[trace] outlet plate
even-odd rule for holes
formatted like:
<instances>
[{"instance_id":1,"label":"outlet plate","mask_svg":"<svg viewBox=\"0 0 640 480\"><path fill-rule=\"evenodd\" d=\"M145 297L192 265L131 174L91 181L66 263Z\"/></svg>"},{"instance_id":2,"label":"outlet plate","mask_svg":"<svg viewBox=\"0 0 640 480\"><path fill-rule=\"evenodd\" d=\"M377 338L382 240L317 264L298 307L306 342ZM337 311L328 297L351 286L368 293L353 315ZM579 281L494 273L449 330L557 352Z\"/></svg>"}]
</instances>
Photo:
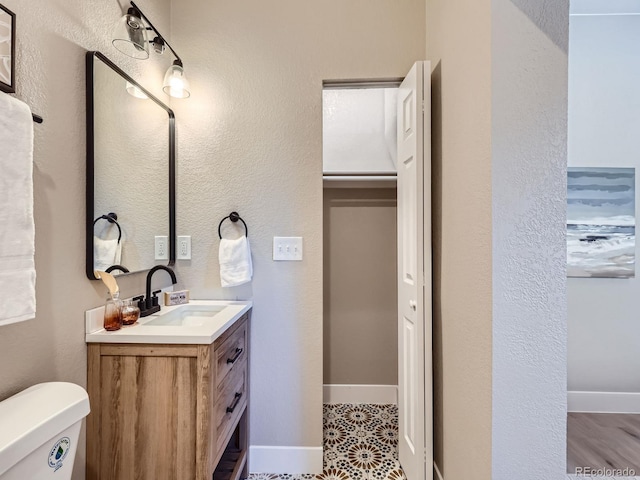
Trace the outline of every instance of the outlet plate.
<instances>
[{"instance_id":1,"label":"outlet plate","mask_svg":"<svg viewBox=\"0 0 640 480\"><path fill-rule=\"evenodd\" d=\"M303 258L303 237L274 237L273 242L273 260L278 261L301 261Z\"/></svg>"},{"instance_id":2,"label":"outlet plate","mask_svg":"<svg viewBox=\"0 0 640 480\"><path fill-rule=\"evenodd\" d=\"M191 236L178 236L177 241L177 260L191 260Z\"/></svg>"},{"instance_id":3,"label":"outlet plate","mask_svg":"<svg viewBox=\"0 0 640 480\"><path fill-rule=\"evenodd\" d=\"M155 260L169 260L169 253L168 236L155 236Z\"/></svg>"}]
</instances>

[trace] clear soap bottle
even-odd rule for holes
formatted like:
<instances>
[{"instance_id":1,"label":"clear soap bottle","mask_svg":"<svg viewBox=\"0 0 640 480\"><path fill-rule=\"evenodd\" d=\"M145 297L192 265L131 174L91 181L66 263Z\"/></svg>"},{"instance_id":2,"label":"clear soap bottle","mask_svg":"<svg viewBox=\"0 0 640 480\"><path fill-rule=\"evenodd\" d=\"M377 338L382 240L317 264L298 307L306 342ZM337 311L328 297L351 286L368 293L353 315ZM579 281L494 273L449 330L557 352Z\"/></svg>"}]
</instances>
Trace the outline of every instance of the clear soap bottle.
<instances>
[{"instance_id":1,"label":"clear soap bottle","mask_svg":"<svg viewBox=\"0 0 640 480\"><path fill-rule=\"evenodd\" d=\"M108 331L113 331L121 329L123 324L122 309L123 304L119 297L119 292L112 293L105 304L104 323L104 329Z\"/></svg>"}]
</instances>

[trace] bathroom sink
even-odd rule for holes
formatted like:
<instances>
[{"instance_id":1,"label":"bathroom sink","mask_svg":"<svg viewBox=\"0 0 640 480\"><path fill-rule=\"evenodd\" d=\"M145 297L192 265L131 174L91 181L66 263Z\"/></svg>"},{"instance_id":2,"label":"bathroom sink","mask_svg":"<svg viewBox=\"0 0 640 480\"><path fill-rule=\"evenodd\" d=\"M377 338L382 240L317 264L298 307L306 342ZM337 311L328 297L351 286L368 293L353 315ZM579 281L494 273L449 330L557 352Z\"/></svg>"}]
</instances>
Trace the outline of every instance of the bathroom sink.
<instances>
[{"instance_id":1,"label":"bathroom sink","mask_svg":"<svg viewBox=\"0 0 640 480\"><path fill-rule=\"evenodd\" d=\"M167 313L152 316L150 320L145 322L145 325L152 326L200 326L214 317L227 308L227 305L193 305L188 304L179 306Z\"/></svg>"},{"instance_id":2,"label":"bathroom sink","mask_svg":"<svg viewBox=\"0 0 640 480\"><path fill-rule=\"evenodd\" d=\"M212 344L222 333L251 309L252 301L191 300L188 304L173 306L163 306L159 313L143 318L133 325L124 327L119 330L110 332L103 329L104 307L100 307L87 312L86 317L86 343L126 343L149 344Z\"/></svg>"}]
</instances>

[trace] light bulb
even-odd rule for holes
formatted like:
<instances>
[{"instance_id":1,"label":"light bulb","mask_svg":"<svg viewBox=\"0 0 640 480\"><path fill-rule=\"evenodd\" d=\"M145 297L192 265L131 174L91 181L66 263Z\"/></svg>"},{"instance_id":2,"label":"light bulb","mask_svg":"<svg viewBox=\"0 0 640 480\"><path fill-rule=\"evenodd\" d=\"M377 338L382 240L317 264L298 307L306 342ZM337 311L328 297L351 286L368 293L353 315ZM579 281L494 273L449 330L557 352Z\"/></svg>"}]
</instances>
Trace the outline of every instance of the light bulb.
<instances>
[{"instance_id":1,"label":"light bulb","mask_svg":"<svg viewBox=\"0 0 640 480\"><path fill-rule=\"evenodd\" d=\"M189 83L185 76L183 67L176 62L175 62L166 72L163 84L163 91L167 94L174 98L188 98L190 95Z\"/></svg>"}]
</instances>

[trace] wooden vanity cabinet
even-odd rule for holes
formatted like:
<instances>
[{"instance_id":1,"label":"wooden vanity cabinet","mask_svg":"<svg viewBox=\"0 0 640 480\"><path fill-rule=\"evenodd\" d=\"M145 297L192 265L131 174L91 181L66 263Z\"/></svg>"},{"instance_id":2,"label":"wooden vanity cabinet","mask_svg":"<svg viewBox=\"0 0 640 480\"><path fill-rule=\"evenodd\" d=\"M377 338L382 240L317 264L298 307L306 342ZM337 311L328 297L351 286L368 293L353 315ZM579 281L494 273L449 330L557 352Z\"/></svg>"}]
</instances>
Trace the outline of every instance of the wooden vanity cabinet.
<instances>
[{"instance_id":1,"label":"wooden vanity cabinet","mask_svg":"<svg viewBox=\"0 0 640 480\"><path fill-rule=\"evenodd\" d=\"M88 480L235 480L248 476L248 344L249 312L230 327L211 345L126 344L88 343L88 391L92 410L87 419L87 459L86 476Z\"/></svg>"}]
</instances>

